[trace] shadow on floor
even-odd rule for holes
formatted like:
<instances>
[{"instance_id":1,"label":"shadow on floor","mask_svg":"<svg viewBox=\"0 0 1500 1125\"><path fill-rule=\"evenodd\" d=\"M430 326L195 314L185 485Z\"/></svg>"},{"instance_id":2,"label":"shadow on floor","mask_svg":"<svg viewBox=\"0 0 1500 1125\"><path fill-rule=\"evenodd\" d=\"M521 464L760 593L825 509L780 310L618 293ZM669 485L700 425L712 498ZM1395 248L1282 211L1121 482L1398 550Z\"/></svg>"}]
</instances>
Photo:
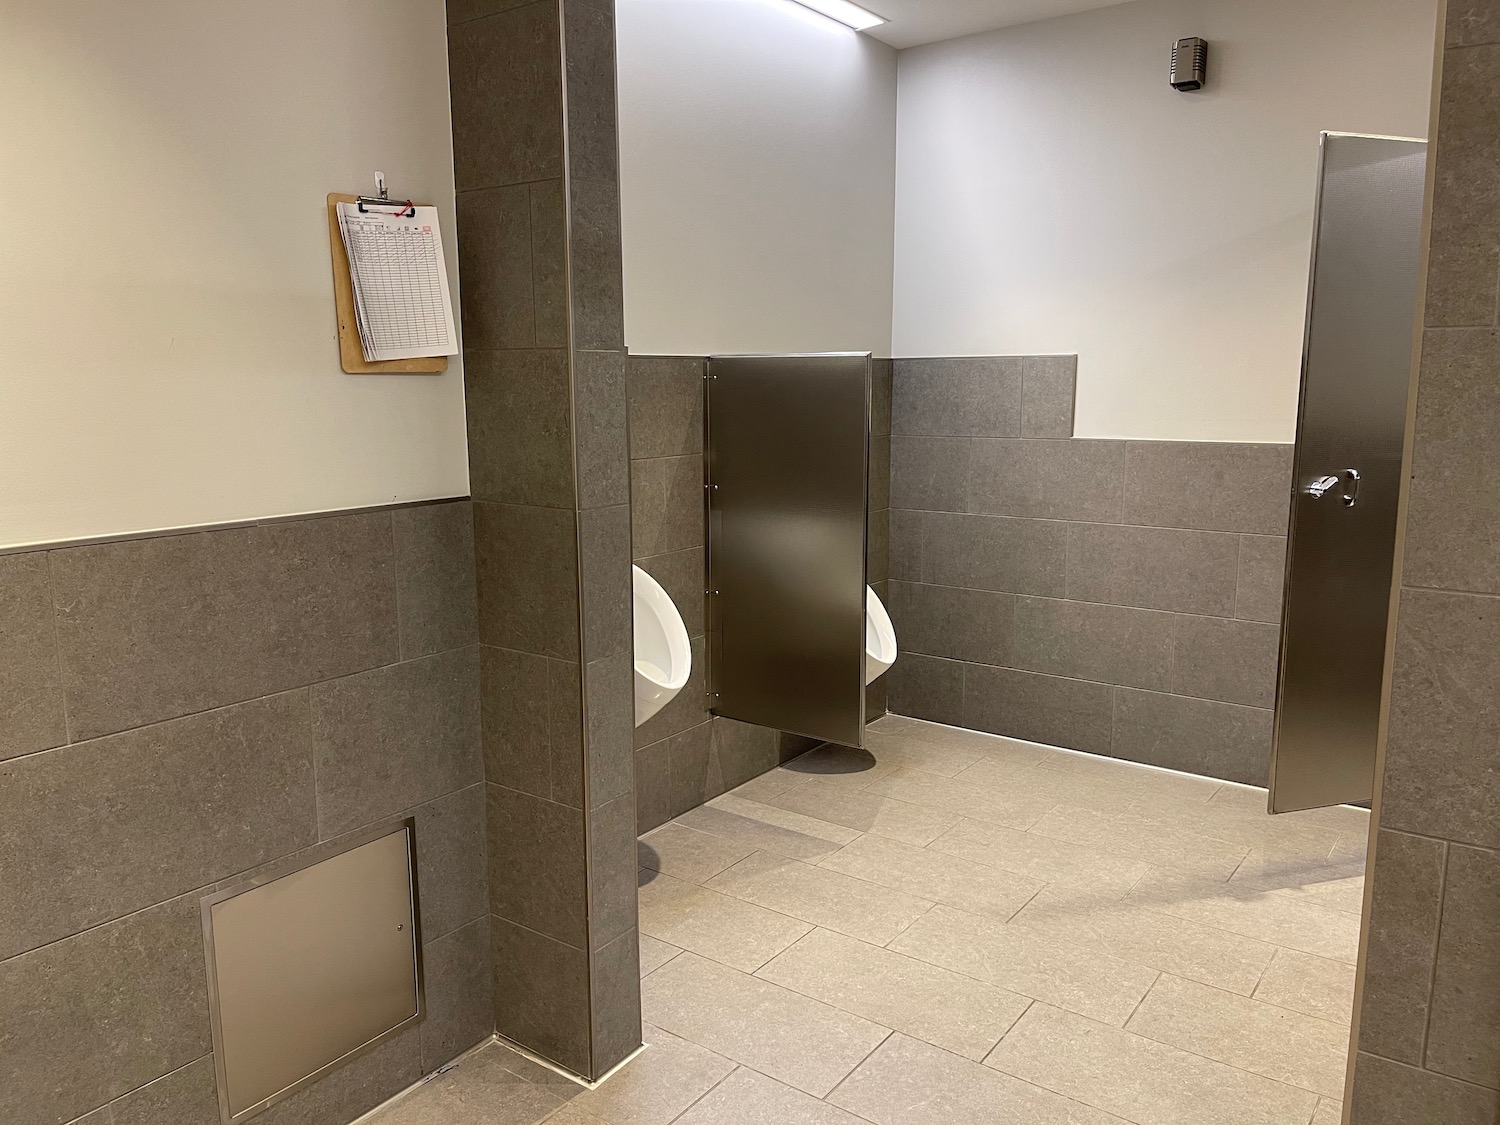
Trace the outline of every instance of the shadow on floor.
<instances>
[{"instance_id":1,"label":"shadow on floor","mask_svg":"<svg viewBox=\"0 0 1500 1125\"><path fill-rule=\"evenodd\" d=\"M782 768L787 771L806 774L837 775L854 774L871 770L877 763L875 757L867 750L827 743L815 750L785 763Z\"/></svg>"},{"instance_id":2,"label":"shadow on floor","mask_svg":"<svg viewBox=\"0 0 1500 1125\"><path fill-rule=\"evenodd\" d=\"M642 840L637 839L638 865L638 886L646 886L658 877L661 864L659 853L650 845Z\"/></svg>"}]
</instances>

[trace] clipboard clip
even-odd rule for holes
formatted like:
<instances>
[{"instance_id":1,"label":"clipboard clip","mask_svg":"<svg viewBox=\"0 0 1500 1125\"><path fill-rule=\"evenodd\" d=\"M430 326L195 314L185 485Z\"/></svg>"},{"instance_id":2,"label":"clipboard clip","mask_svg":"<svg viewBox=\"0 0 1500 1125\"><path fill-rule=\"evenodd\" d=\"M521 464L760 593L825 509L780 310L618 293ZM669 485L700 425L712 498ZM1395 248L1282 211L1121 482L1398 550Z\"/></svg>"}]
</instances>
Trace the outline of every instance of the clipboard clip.
<instances>
[{"instance_id":1,"label":"clipboard clip","mask_svg":"<svg viewBox=\"0 0 1500 1125\"><path fill-rule=\"evenodd\" d=\"M383 171L375 171L374 176L378 196L358 196L356 200L357 208L360 213L368 213L366 206L397 207L396 217L415 216L415 207L411 199L404 202L392 201L389 196Z\"/></svg>"}]
</instances>

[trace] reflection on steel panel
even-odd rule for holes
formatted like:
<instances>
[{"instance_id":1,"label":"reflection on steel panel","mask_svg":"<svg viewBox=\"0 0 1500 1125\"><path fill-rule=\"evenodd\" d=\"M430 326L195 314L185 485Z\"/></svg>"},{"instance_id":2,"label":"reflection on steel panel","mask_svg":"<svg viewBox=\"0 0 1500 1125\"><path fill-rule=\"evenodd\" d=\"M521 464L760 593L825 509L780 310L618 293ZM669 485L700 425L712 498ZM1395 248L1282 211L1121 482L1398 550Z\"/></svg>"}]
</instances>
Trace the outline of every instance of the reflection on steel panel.
<instances>
[{"instance_id":1,"label":"reflection on steel panel","mask_svg":"<svg viewBox=\"0 0 1500 1125\"><path fill-rule=\"evenodd\" d=\"M203 906L221 1114L224 1122L240 1122L421 1019L423 1011L414 885L413 820L363 834L331 856L293 870L278 869L204 899Z\"/></svg>"},{"instance_id":2,"label":"reflection on steel panel","mask_svg":"<svg viewBox=\"0 0 1500 1125\"><path fill-rule=\"evenodd\" d=\"M714 357L709 360L708 402L709 558L713 649L710 660L712 704L717 715L859 747L863 738L867 482L870 356L841 355Z\"/></svg>"},{"instance_id":3,"label":"reflection on steel panel","mask_svg":"<svg viewBox=\"0 0 1500 1125\"><path fill-rule=\"evenodd\" d=\"M1289 538L1282 648L1271 774L1270 811L1284 812L1372 798L1403 451L1417 311L1426 164L1425 142L1325 133L1314 240Z\"/></svg>"}]
</instances>

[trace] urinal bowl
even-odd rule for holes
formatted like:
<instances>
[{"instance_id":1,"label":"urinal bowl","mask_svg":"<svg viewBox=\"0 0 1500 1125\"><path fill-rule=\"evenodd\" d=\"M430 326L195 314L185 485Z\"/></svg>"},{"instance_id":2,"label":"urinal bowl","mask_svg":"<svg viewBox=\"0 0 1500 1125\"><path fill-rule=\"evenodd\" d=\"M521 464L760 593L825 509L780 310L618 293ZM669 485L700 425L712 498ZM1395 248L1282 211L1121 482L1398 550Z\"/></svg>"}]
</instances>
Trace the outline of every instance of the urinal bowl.
<instances>
[{"instance_id":1,"label":"urinal bowl","mask_svg":"<svg viewBox=\"0 0 1500 1125\"><path fill-rule=\"evenodd\" d=\"M892 666L899 654L894 628L885 607L873 589L867 586L865 625L865 684L870 684Z\"/></svg>"},{"instance_id":2,"label":"urinal bowl","mask_svg":"<svg viewBox=\"0 0 1500 1125\"><path fill-rule=\"evenodd\" d=\"M690 674L692 662L690 641L683 621L674 603L653 577L637 566L632 566L635 726L639 727L653 716L682 690Z\"/></svg>"}]
</instances>

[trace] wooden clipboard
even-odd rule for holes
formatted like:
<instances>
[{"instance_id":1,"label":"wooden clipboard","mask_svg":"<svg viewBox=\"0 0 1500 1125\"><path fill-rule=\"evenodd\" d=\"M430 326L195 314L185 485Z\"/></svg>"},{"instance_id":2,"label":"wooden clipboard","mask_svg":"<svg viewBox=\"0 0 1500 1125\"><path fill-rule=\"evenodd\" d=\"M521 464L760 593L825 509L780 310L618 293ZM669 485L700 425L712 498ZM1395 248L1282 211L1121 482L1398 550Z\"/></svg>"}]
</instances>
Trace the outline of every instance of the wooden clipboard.
<instances>
[{"instance_id":1,"label":"wooden clipboard","mask_svg":"<svg viewBox=\"0 0 1500 1125\"><path fill-rule=\"evenodd\" d=\"M327 197L327 210L341 365L345 373L387 373L436 374L446 372L448 365L448 356L366 362L358 331L350 268L338 221L337 204L356 202L359 197L352 194L330 193Z\"/></svg>"}]
</instances>

